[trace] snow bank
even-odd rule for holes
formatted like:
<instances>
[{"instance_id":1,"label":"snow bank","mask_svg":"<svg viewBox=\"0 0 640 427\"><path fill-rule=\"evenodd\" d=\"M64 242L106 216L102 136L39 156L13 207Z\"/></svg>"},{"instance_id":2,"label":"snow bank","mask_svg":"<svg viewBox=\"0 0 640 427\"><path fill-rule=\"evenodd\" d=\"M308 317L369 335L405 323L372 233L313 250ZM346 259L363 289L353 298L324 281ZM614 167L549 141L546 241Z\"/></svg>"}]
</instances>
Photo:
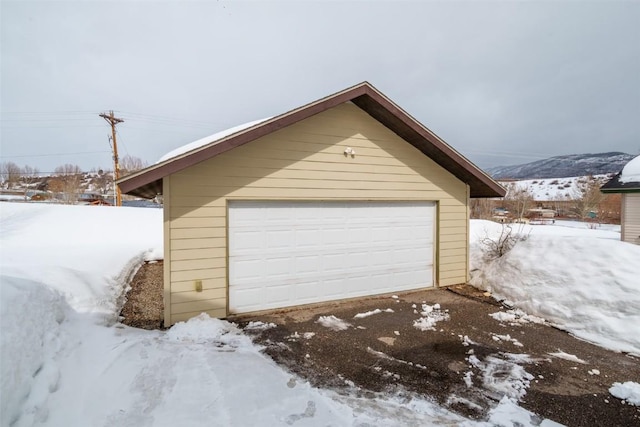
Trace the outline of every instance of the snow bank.
<instances>
[{"instance_id":1,"label":"snow bank","mask_svg":"<svg viewBox=\"0 0 640 427\"><path fill-rule=\"evenodd\" d=\"M118 301L128 280L145 259L162 259L162 209L121 208L92 206L45 205L29 203L0 203L0 219L2 230L0 237L0 268L2 276L19 277L58 290L76 311L101 313L110 318L119 309Z\"/></svg>"},{"instance_id":2,"label":"snow bank","mask_svg":"<svg viewBox=\"0 0 640 427\"><path fill-rule=\"evenodd\" d=\"M2 226L0 237L0 325L2 341L1 358L2 385L0 391L2 425L29 425L47 420L50 409L48 402L50 395L58 390L62 375L59 366L61 358L77 344L78 337L69 334L67 322L79 312L93 314L86 319L91 322L103 323L117 318L123 293L129 279L145 258L156 259L162 256L162 211L155 209L122 208L21 203L0 203L0 222Z\"/></svg>"},{"instance_id":3,"label":"snow bank","mask_svg":"<svg viewBox=\"0 0 640 427\"><path fill-rule=\"evenodd\" d=\"M60 374L55 358L64 345L61 336L61 325L65 320L70 309L61 294L38 283L19 278L3 276L0 291L0 317L1 321L0 362L0 376L2 380L0 391L0 425L6 426L13 425L21 416L20 407L27 407L34 421L40 421L46 417L43 404L49 393L57 388Z\"/></svg>"},{"instance_id":4,"label":"snow bank","mask_svg":"<svg viewBox=\"0 0 640 427\"><path fill-rule=\"evenodd\" d=\"M640 259L640 246L620 242L614 231L582 229L557 226L537 226L528 228L531 232L527 240L519 242L511 251L501 258L491 261L485 259L479 236L496 236L502 225L485 221L471 221L471 253L472 285L489 291L498 299L508 300L527 313L544 318L553 324L579 337L609 349L640 354L640 283L638 279L637 264Z\"/></svg>"},{"instance_id":5,"label":"snow bank","mask_svg":"<svg viewBox=\"0 0 640 427\"><path fill-rule=\"evenodd\" d=\"M229 346L234 348L243 347L252 347L251 340L238 329L234 324L210 317L206 313L202 313L186 322L180 322L174 325L166 334L166 338L170 340L189 343L206 344L214 344L220 347Z\"/></svg>"}]
</instances>

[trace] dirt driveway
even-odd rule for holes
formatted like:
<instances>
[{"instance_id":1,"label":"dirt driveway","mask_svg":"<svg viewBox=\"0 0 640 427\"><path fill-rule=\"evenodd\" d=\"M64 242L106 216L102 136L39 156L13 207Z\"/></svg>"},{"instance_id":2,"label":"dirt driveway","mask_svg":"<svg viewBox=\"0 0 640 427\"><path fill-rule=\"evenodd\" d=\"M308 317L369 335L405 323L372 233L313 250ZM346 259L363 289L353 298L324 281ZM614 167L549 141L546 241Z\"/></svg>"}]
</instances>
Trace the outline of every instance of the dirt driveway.
<instances>
[{"instance_id":1,"label":"dirt driveway","mask_svg":"<svg viewBox=\"0 0 640 427\"><path fill-rule=\"evenodd\" d=\"M343 303L335 303L250 317L230 318L246 328L249 321L271 322L278 326L266 329L245 328L274 360L318 387L330 387L346 393L366 394L372 392L413 393L432 398L442 405L473 419L482 419L504 394L520 397L520 405L540 416L570 426L640 426L640 408L624 404L609 394L608 389L614 383L640 379L640 359L628 355L611 352L572 337L565 332L515 316L504 307L470 287L462 286L453 291L444 289L400 294L396 298L388 296ZM329 316L349 322L339 331L340 321Z\"/></svg>"}]
</instances>

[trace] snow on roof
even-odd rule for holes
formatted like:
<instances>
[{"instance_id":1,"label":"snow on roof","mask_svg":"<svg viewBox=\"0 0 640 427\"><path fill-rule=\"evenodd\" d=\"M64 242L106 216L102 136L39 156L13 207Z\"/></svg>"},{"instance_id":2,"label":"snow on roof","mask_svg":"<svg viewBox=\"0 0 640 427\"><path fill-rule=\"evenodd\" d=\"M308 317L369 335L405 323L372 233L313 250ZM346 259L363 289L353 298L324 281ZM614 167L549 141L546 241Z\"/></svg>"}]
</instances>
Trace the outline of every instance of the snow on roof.
<instances>
[{"instance_id":1,"label":"snow on roof","mask_svg":"<svg viewBox=\"0 0 640 427\"><path fill-rule=\"evenodd\" d=\"M216 133L192 142L177 148L162 156L155 164L158 164L179 156L183 154L197 149L204 146L218 141L228 136L247 129L268 120L273 117L268 117L262 119L242 124Z\"/></svg>"},{"instance_id":2,"label":"snow on roof","mask_svg":"<svg viewBox=\"0 0 640 427\"><path fill-rule=\"evenodd\" d=\"M619 180L620 183L636 182L640 182L640 156L637 156L626 164L621 173Z\"/></svg>"}]
</instances>

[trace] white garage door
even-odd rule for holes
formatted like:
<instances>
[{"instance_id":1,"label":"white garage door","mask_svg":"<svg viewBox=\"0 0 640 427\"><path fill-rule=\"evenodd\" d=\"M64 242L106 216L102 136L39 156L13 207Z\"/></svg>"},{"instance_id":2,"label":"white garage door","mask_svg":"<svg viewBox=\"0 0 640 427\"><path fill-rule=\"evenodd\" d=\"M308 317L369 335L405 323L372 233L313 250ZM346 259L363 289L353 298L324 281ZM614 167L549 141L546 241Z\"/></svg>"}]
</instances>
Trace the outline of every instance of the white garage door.
<instances>
[{"instance_id":1,"label":"white garage door","mask_svg":"<svg viewBox=\"0 0 640 427\"><path fill-rule=\"evenodd\" d=\"M231 313L241 313L433 286L433 247L435 204L431 202L257 202L231 202L229 208L229 308Z\"/></svg>"}]
</instances>

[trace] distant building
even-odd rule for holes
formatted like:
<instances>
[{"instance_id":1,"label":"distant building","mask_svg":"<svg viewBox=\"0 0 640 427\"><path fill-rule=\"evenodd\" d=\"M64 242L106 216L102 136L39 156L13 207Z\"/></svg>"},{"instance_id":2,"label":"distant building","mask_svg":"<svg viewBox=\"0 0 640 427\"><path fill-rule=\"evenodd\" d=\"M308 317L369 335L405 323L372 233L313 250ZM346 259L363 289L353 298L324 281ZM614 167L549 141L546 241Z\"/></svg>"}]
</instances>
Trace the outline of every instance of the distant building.
<instances>
[{"instance_id":1,"label":"distant building","mask_svg":"<svg viewBox=\"0 0 640 427\"><path fill-rule=\"evenodd\" d=\"M640 244L640 156L638 156L625 165L624 169L601 187L601 191L608 194L613 193L620 193L622 197L621 204L621 240L629 243Z\"/></svg>"}]
</instances>

